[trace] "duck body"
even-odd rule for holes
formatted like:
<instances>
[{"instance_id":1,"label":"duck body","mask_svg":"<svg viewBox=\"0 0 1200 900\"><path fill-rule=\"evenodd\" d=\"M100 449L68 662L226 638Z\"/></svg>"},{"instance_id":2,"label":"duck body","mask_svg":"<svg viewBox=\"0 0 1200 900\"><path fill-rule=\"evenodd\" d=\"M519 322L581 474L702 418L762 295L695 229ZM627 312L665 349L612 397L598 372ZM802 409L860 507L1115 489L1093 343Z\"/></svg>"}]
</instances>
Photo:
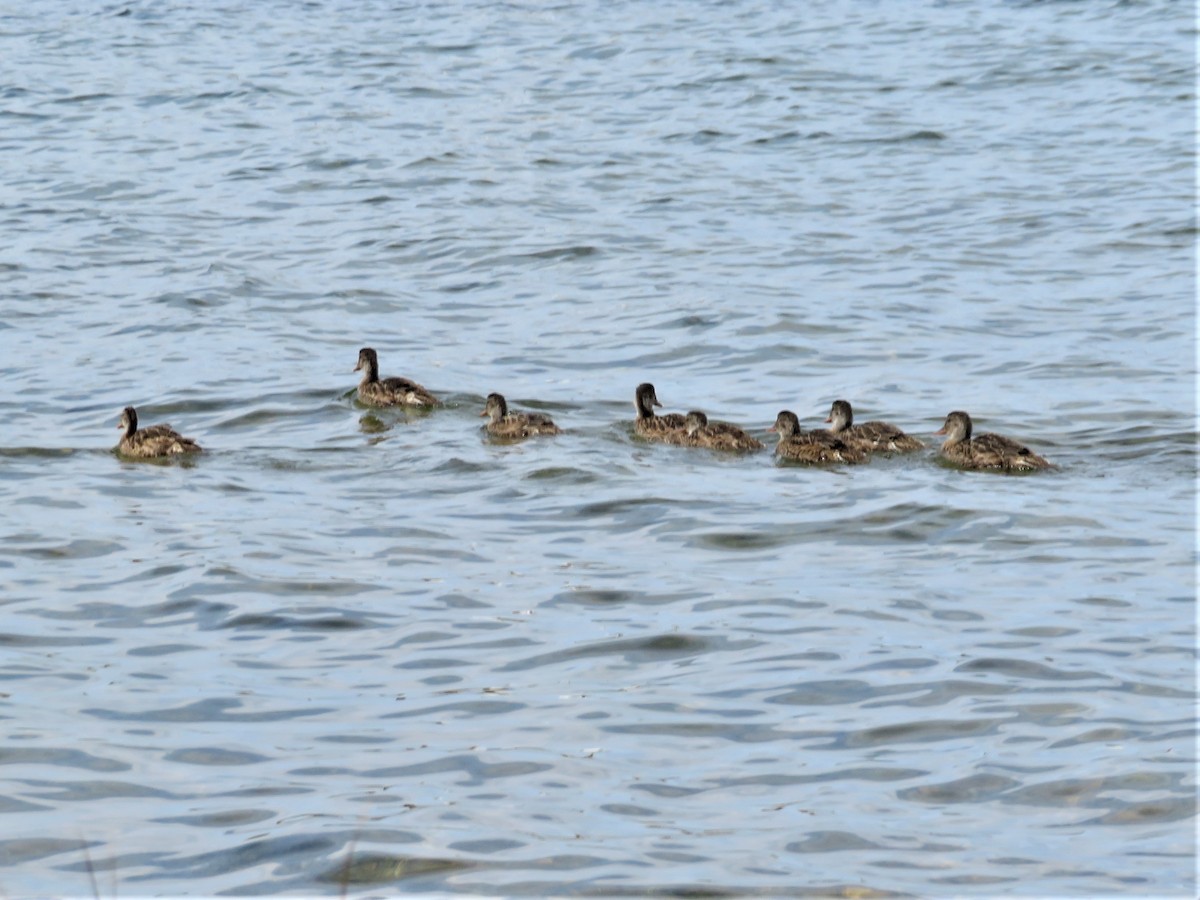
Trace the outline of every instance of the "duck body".
<instances>
[{"instance_id":1,"label":"duck body","mask_svg":"<svg viewBox=\"0 0 1200 900\"><path fill-rule=\"evenodd\" d=\"M119 454L132 458L160 458L169 456L201 452L202 448L193 440L177 433L169 425L160 424L138 429L137 414L133 407L126 407L123 411L118 427L124 431L116 450Z\"/></svg>"},{"instance_id":2,"label":"duck body","mask_svg":"<svg viewBox=\"0 0 1200 900\"><path fill-rule=\"evenodd\" d=\"M860 463L866 461L868 453L852 446L830 432L823 429L802 432L798 418L792 411L782 410L770 430L779 434L779 441L774 452L779 459L808 463Z\"/></svg>"},{"instance_id":3,"label":"duck body","mask_svg":"<svg viewBox=\"0 0 1200 900\"><path fill-rule=\"evenodd\" d=\"M854 425L853 420L853 412L850 403L844 400L838 400L833 403L827 422L831 424L830 432L848 444L868 452L911 452L924 448L925 444L917 438L908 435L896 426L883 421L870 421Z\"/></svg>"},{"instance_id":4,"label":"duck body","mask_svg":"<svg viewBox=\"0 0 1200 900\"><path fill-rule=\"evenodd\" d=\"M687 420L683 414L675 413L660 416L654 412L654 408L663 406L657 398L654 386L648 383L642 383L635 391L635 406L637 414L634 425L635 433L644 439L675 443L681 443L686 437L685 425Z\"/></svg>"},{"instance_id":5,"label":"duck body","mask_svg":"<svg viewBox=\"0 0 1200 900\"><path fill-rule=\"evenodd\" d=\"M764 444L736 426L721 422L709 422L706 415L700 411L691 411L686 415L683 435L679 442L684 446L701 447L714 450L734 452L743 452L764 449Z\"/></svg>"},{"instance_id":6,"label":"duck body","mask_svg":"<svg viewBox=\"0 0 1200 900\"><path fill-rule=\"evenodd\" d=\"M940 451L941 455L951 463L966 469L996 469L1004 471L1030 471L1040 469L1052 468L1053 464L1013 439L994 433L983 433L972 437L973 427L970 415L960 410L949 413L943 426L936 434L948 436Z\"/></svg>"},{"instance_id":7,"label":"duck body","mask_svg":"<svg viewBox=\"0 0 1200 900\"><path fill-rule=\"evenodd\" d=\"M488 395L485 407L480 417L490 417L490 421L484 425L484 429L490 436L506 439L519 439L537 435L553 435L560 434L561 430L550 417L543 414L530 412L509 412L504 397L496 392Z\"/></svg>"},{"instance_id":8,"label":"duck body","mask_svg":"<svg viewBox=\"0 0 1200 900\"><path fill-rule=\"evenodd\" d=\"M367 405L377 407L409 406L426 408L438 405L438 399L421 385L409 379L398 377L380 378L377 354L373 348L361 348L355 371L363 370L364 374L357 390L358 400Z\"/></svg>"}]
</instances>

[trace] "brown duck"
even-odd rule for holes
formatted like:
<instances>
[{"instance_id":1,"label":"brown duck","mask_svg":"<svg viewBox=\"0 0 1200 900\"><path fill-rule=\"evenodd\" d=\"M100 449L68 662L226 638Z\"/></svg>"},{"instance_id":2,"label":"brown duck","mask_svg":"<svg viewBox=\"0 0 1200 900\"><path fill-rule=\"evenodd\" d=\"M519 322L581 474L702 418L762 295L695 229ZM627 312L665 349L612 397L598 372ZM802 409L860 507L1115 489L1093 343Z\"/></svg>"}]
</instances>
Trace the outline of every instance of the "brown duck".
<instances>
[{"instance_id":1,"label":"brown duck","mask_svg":"<svg viewBox=\"0 0 1200 900\"><path fill-rule=\"evenodd\" d=\"M739 428L729 423L717 422L710 423L703 411L690 411L685 418L684 438L680 442L686 446L701 447L716 450L740 452L763 449L764 444Z\"/></svg>"},{"instance_id":2,"label":"brown duck","mask_svg":"<svg viewBox=\"0 0 1200 900\"><path fill-rule=\"evenodd\" d=\"M484 428L489 435L500 438L517 439L537 435L555 435L561 433L561 429L546 415L533 412L509 412L505 398L498 393L490 393L486 399L485 409L480 413L480 417L490 417Z\"/></svg>"},{"instance_id":3,"label":"brown duck","mask_svg":"<svg viewBox=\"0 0 1200 900\"><path fill-rule=\"evenodd\" d=\"M654 407L661 407L653 385L649 383L643 383L638 386L635 393L635 405L637 416L634 426L636 434L646 439L678 443L686 436L684 414L674 413L660 416L655 414Z\"/></svg>"},{"instance_id":4,"label":"brown duck","mask_svg":"<svg viewBox=\"0 0 1200 900\"><path fill-rule=\"evenodd\" d=\"M116 450L119 454L134 458L152 458L191 453L201 452L202 448L193 440L177 433L169 425L163 424L153 425L139 430L136 410L132 406L124 408L118 427L124 431Z\"/></svg>"},{"instance_id":5,"label":"brown duck","mask_svg":"<svg viewBox=\"0 0 1200 900\"><path fill-rule=\"evenodd\" d=\"M1051 468L1052 464L1013 439L993 433L983 433L972 437L972 422L968 413L961 411L952 411L948 415L942 428L934 434L947 436L941 448L941 455L949 461L961 467L971 469L998 469L1006 471L1022 471Z\"/></svg>"},{"instance_id":6,"label":"brown duck","mask_svg":"<svg viewBox=\"0 0 1200 900\"><path fill-rule=\"evenodd\" d=\"M865 451L889 452L909 452L921 449L925 446L923 442L906 434L899 428L889 423L880 421L870 421L854 425L853 420L853 412L850 402L843 400L837 400L833 402L829 416L825 421L831 424L830 431L846 443Z\"/></svg>"},{"instance_id":7,"label":"brown duck","mask_svg":"<svg viewBox=\"0 0 1200 900\"><path fill-rule=\"evenodd\" d=\"M358 362L354 371L365 370L357 391L359 400L364 404L377 407L405 406L428 407L437 406L438 400L420 384L402 377L392 377L380 379L377 352L371 348L362 348L359 353Z\"/></svg>"},{"instance_id":8,"label":"brown duck","mask_svg":"<svg viewBox=\"0 0 1200 900\"><path fill-rule=\"evenodd\" d=\"M851 446L828 431L820 429L802 433L798 417L792 412L784 409L778 415L774 424L769 430L778 433L779 440L774 453L781 459L810 463L861 463L868 457L864 451Z\"/></svg>"}]
</instances>

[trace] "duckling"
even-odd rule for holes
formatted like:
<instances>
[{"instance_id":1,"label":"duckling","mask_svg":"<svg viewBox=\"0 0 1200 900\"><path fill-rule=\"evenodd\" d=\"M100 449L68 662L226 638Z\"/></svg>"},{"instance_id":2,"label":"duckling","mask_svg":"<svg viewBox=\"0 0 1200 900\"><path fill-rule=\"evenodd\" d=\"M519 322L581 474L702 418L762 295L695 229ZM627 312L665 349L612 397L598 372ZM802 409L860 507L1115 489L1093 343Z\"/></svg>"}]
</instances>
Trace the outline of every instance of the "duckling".
<instances>
[{"instance_id":1,"label":"duckling","mask_svg":"<svg viewBox=\"0 0 1200 900\"><path fill-rule=\"evenodd\" d=\"M825 421L832 424L830 431L848 444L862 450L873 451L909 452L921 449L926 445L914 437L909 436L892 424L880 421L871 421L857 425L853 424L853 411L850 403L844 400L837 400L833 402L829 416Z\"/></svg>"},{"instance_id":2,"label":"duckling","mask_svg":"<svg viewBox=\"0 0 1200 900\"><path fill-rule=\"evenodd\" d=\"M366 405L379 407L404 406L432 407L438 405L438 399L421 385L408 379L399 377L379 378L379 365L376 351L371 348L362 348L359 353L358 362L354 371L365 370L357 391L359 400Z\"/></svg>"},{"instance_id":3,"label":"duckling","mask_svg":"<svg viewBox=\"0 0 1200 900\"><path fill-rule=\"evenodd\" d=\"M983 433L972 437L972 421L968 413L961 411L952 411L948 415L942 428L934 434L947 436L941 448L941 455L951 462L964 468L975 469L993 468L1008 471L1024 471L1054 467L1047 460L1011 438L992 433Z\"/></svg>"},{"instance_id":4,"label":"duckling","mask_svg":"<svg viewBox=\"0 0 1200 900\"><path fill-rule=\"evenodd\" d=\"M849 445L828 431L821 429L806 432L801 431L798 417L791 411L783 410L778 415L774 424L769 430L779 434L779 440L775 452L779 458L810 463L826 463L833 462L862 463L867 457L867 453Z\"/></svg>"},{"instance_id":5,"label":"duckling","mask_svg":"<svg viewBox=\"0 0 1200 900\"><path fill-rule=\"evenodd\" d=\"M124 408L118 427L124 432L116 449L119 454L134 458L153 458L180 454L201 452L202 448L192 439L182 436L165 424L155 425L139 430L136 409L131 406Z\"/></svg>"},{"instance_id":6,"label":"duckling","mask_svg":"<svg viewBox=\"0 0 1200 900\"><path fill-rule=\"evenodd\" d=\"M488 434L500 438L518 439L536 435L555 435L561 433L561 429L546 415L533 412L508 412L505 398L498 393L490 393L486 399L485 409L480 413L480 417L491 417L484 427Z\"/></svg>"},{"instance_id":7,"label":"duckling","mask_svg":"<svg viewBox=\"0 0 1200 900\"><path fill-rule=\"evenodd\" d=\"M763 449L764 444L733 424L720 422L710 423L703 411L691 411L686 414L684 436L681 443L685 445L725 451L747 451Z\"/></svg>"},{"instance_id":8,"label":"duckling","mask_svg":"<svg viewBox=\"0 0 1200 900\"><path fill-rule=\"evenodd\" d=\"M653 407L662 407L657 397L654 386L648 382L638 385L635 394L635 406L637 413L635 424L635 433L646 439L678 443L685 435L685 416L676 412L661 416L654 414Z\"/></svg>"}]
</instances>

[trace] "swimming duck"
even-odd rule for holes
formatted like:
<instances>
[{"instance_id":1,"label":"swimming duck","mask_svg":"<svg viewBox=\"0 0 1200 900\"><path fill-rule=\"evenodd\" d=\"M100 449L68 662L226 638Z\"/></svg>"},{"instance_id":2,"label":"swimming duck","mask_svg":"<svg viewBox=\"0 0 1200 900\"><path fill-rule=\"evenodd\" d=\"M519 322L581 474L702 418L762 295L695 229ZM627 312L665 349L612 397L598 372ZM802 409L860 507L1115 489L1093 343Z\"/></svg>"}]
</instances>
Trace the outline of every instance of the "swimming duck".
<instances>
[{"instance_id":1,"label":"swimming duck","mask_svg":"<svg viewBox=\"0 0 1200 900\"><path fill-rule=\"evenodd\" d=\"M861 463L868 457L865 452L849 445L828 431L821 429L805 432L801 431L798 417L791 411L783 410L778 415L774 424L769 430L779 434L779 440L775 452L779 458L811 463L843 462L850 463Z\"/></svg>"},{"instance_id":2,"label":"swimming duck","mask_svg":"<svg viewBox=\"0 0 1200 900\"><path fill-rule=\"evenodd\" d=\"M371 348L362 348L359 353L358 362L354 371L365 370L357 391L359 400L364 404L377 407L406 406L431 407L438 405L438 400L421 385L408 379L399 377L379 378L379 365L376 351Z\"/></svg>"},{"instance_id":3,"label":"swimming duck","mask_svg":"<svg viewBox=\"0 0 1200 900\"><path fill-rule=\"evenodd\" d=\"M720 422L710 423L703 411L690 411L685 418L684 438L680 442L685 445L725 451L746 451L762 449L765 445L733 424Z\"/></svg>"},{"instance_id":4,"label":"swimming duck","mask_svg":"<svg viewBox=\"0 0 1200 900\"><path fill-rule=\"evenodd\" d=\"M486 399L485 409L480 413L480 417L490 417L490 421L483 426L487 433L495 437L515 439L538 435L553 435L561 433L561 429L546 415L533 412L508 412L505 398L498 393L490 393Z\"/></svg>"},{"instance_id":5,"label":"swimming duck","mask_svg":"<svg viewBox=\"0 0 1200 900\"><path fill-rule=\"evenodd\" d=\"M679 443L685 435L685 415L674 413L661 416L655 414L653 408L662 406L657 397L654 386L648 382L638 385L635 394L635 406L637 413L635 424L635 432L640 436L647 439Z\"/></svg>"},{"instance_id":6,"label":"swimming duck","mask_svg":"<svg viewBox=\"0 0 1200 900\"><path fill-rule=\"evenodd\" d=\"M202 448L192 439L182 436L165 424L154 425L138 430L136 410L131 406L124 408L118 427L124 432L116 450L122 455L135 458L150 458L189 453L201 452Z\"/></svg>"},{"instance_id":7,"label":"swimming duck","mask_svg":"<svg viewBox=\"0 0 1200 900\"><path fill-rule=\"evenodd\" d=\"M934 434L946 435L946 440L941 449L941 455L954 464L969 469L993 468L1008 471L1023 471L1053 467L1051 463L1011 438L992 433L983 433L972 437L972 422L968 413L961 411L952 411L948 415L942 428Z\"/></svg>"},{"instance_id":8,"label":"swimming duck","mask_svg":"<svg viewBox=\"0 0 1200 900\"><path fill-rule=\"evenodd\" d=\"M909 452L921 449L925 446L923 442L906 434L900 429L892 424L880 421L871 421L857 425L853 424L853 411L850 403L844 400L837 400L833 402L829 416L825 421L832 424L829 431L850 445L866 451L878 451Z\"/></svg>"}]
</instances>

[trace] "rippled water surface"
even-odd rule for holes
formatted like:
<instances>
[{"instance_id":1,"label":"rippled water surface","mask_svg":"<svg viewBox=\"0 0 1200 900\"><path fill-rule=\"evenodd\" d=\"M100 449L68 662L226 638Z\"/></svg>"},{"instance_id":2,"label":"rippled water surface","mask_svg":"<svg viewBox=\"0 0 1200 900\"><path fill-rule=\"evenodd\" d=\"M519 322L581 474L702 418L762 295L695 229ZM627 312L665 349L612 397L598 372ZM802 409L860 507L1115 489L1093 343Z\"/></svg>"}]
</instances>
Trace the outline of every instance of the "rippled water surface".
<instances>
[{"instance_id":1,"label":"rippled water surface","mask_svg":"<svg viewBox=\"0 0 1200 900\"><path fill-rule=\"evenodd\" d=\"M0 14L0 609L0 823L0 891L6 896L402 893L1026 896L1195 896L1195 694L1194 18L1185 3L721 4L34 3ZM633 387L652 380L667 410L699 408L762 433L784 407L814 427L839 396L932 442L925 452L823 471L640 442L631 433ZM965 472L938 463L931 434L953 408L1046 454L1059 468L1027 477ZM384 372L417 378L447 402L429 415L367 410L355 401L353 364L362 345L377 347ZM111 453L124 405L198 439L208 452L188 462L130 463ZM567 432L517 445L483 440L478 414L489 391L552 415Z\"/></svg>"}]
</instances>

